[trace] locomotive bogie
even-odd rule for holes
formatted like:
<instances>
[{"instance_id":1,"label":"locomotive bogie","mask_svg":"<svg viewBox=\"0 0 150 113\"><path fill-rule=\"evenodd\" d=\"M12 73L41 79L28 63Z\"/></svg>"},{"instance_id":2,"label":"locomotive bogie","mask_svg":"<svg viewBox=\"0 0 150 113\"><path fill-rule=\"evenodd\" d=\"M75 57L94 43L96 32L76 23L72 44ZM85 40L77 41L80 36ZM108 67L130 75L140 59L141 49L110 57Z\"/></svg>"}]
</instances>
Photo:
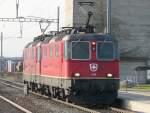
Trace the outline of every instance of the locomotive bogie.
<instances>
[{"instance_id":1,"label":"locomotive bogie","mask_svg":"<svg viewBox=\"0 0 150 113\"><path fill-rule=\"evenodd\" d=\"M69 97L70 101L76 102L76 103L80 102L81 105L81 103L92 104L103 104L108 105L112 104L117 97L117 91L119 87L119 79L81 79L75 79L69 80L65 79L61 80L62 79L57 78L53 78L47 77L49 78L41 77L42 81L40 84L38 81L32 81L32 83L29 79L30 78L24 78L25 82L30 86L28 86L32 91L39 92L42 94L52 97L58 98L65 99L68 97ZM65 86L62 86L62 80ZM55 82L49 82L47 81L52 81L54 80ZM29 81L31 82L27 83L27 81Z\"/></svg>"}]
</instances>

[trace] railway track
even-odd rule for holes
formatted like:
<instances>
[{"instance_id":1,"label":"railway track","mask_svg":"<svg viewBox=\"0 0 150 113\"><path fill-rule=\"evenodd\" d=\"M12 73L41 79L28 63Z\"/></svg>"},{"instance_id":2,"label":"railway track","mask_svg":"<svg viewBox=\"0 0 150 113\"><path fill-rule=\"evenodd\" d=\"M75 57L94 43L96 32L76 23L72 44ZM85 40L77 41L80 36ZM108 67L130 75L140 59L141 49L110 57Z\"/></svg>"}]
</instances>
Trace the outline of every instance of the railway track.
<instances>
[{"instance_id":1,"label":"railway track","mask_svg":"<svg viewBox=\"0 0 150 113\"><path fill-rule=\"evenodd\" d=\"M32 112L28 110L17 104L8 99L3 96L0 95L0 99L1 99L15 108L16 108L20 111L17 112L22 111L24 113L32 113Z\"/></svg>"},{"instance_id":2,"label":"railway track","mask_svg":"<svg viewBox=\"0 0 150 113\"><path fill-rule=\"evenodd\" d=\"M100 108L93 109L89 108L91 109L77 105L70 103L60 100L48 97L49 96L41 95L41 94L30 91L28 92L30 93L40 97L48 98L54 101L68 106L74 108L81 110L85 112L92 113L135 113L135 112L127 110L120 109L118 108L111 107L104 109L98 109ZM10 87L12 87L23 91L24 89L24 84L10 81L2 78L0 78L0 83L1 83Z\"/></svg>"}]
</instances>

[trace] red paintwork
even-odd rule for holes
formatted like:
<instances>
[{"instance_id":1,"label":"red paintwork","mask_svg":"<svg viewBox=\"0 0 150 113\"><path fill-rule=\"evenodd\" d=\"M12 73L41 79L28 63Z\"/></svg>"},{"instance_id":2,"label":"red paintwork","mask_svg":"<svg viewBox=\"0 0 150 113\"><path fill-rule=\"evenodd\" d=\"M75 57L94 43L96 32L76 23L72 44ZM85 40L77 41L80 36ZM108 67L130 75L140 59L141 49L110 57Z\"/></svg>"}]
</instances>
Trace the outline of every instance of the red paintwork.
<instances>
[{"instance_id":1,"label":"red paintwork","mask_svg":"<svg viewBox=\"0 0 150 113\"><path fill-rule=\"evenodd\" d=\"M72 60L69 61L64 63L64 66L66 63L67 67L67 71L63 71L62 73L67 77L69 77L71 75L73 78L74 73L79 73L81 74L81 78L84 77L82 78L91 77L95 77L95 78L97 77L106 78L106 75L109 73L113 74L114 76L115 74L115 78L119 78L119 70L118 70L119 68L118 61L108 61L110 62L106 61L70 61ZM97 71L96 72L92 72L90 69L90 64L92 63L97 63L99 66Z\"/></svg>"},{"instance_id":2,"label":"red paintwork","mask_svg":"<svg viewBox=\"0 0 150 113\"><path fill-rule=\"evenodd\" d=\"M92 57L91 60L87 61L71 60L65 60L63 56L64 50L64 43L63 41L59 41L57 42L51 42L47 44L42 44L41 47L42 52L41 65L37 60L37 46L35 45L33 45L33 47L27 48L24 49L24 55L26 51L27 54L28 52L28 57L24 57L24 73L28 74L29 75L33 74L34 75L44 75L54 77L58 77L69 78L74 77L75 72L76 73L80 73L81 75L80 79L81 78L106 78L106 76L109 72L110 73L114 75L114 78L119 78L119 62L118 60L110 61L97 61L96 58L96 49L94 52L92 49L95 46L91 46L91 51L92 51L91 56ZM98 70L95 72L90 71L90 65L91 63L95 63L99 65ZM59 49L59 53L58 57L55 57L55 47L56 45ZM49 50L50 46L53 46L53 55L51 58ZM47 48L47 56L45 56L43 55L44 49L45 48ZM31 57L31 54L32 48L34 49L34 58Z\"/></svg>"}]
</instances>

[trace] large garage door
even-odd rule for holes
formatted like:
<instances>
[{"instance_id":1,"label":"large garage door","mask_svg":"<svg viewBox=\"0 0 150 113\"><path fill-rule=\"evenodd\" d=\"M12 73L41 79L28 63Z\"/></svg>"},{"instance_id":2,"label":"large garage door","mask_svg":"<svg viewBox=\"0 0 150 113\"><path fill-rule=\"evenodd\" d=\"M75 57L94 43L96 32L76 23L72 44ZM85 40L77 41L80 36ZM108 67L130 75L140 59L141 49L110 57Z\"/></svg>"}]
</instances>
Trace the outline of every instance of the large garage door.
<instances>
[{"instance_id":1,"label":"large garage door","mask_svg":"<svg viewBox=\"0 0 150 113\"><path fill-rule=\"evenodd\" d=\"M137 61L139 62L131 61L121 61L120 68L120 73L121 81L124 80L130 80L136 83L145 83L146 81L146 71L135 71L135 68L139 66L145 66L145 64L146 63L142 62Z\"/></svg>"}]
</instances>

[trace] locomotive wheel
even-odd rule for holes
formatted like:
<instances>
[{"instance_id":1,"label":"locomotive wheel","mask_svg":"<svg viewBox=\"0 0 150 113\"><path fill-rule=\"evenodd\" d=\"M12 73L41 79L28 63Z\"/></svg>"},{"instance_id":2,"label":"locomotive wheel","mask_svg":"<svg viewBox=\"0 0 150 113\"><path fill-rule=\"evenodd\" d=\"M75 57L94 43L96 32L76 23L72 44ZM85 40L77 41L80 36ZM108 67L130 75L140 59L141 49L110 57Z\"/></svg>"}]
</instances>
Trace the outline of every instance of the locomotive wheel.
<instances>
[{"instance_id":1,"label":"locomotive wheel","mask_svg":"<svg viewBox=\"0 0 150 113\"><path fill-rule=\"evenodd\" d=\"M65 93L64 89L60 89L60 98L64 99L65 97Z\"/></svg>"},{"instance_id":2,"label":"locomotive wheel","mask_svg":"<svg viewBox=\"0 0 150 113\"><path fill-rule=\"evenodd\" d=\"M45 90L45 95L47 96L51 96L51 95L50 91L49 86L45 86L44 90L45 88L44 92Z\"/></svg>"},{"instance_id":3,"label":"locomotive wheel","mask_svg":"<svg viewBox=\"0 0 150 113\"><path fill-rule=\"evenodd\" d=\"M59 99L60 97L60 93L59 88L55 88L56 99Z\"/></svg>"},{"instance_id":4,"label":"locomotive wheel","mask_svg":"<svg viewBox=\"0 0 150 113\"><path fill-rule=\"evenodd\" d=\"M59 89L55 87L52 87L52 92L53 90L52 95L53 93L53 98L59 98L60 97L59 94Z\"/></svg>"},{"instance_id":5,"label":"locomotive wheel","mask_svg":"<svg viewBox=\"0 0 150 113\"><path fill-rule=\"evenodd\" d=\"M40 92L43 96L44 94L44 85L42 84L40 90Z\"/></svg>"},{"instance_id":6,"label":"locomotive wheel","mask_svg":"<svg viewBox=\"0 0 150 113\"><path fill-rule=\"evenodd\" d=\"M66 98L65 96L65 101L68 103L72 102L71 101L70 97L68 95Z\"/></svg>"},{"instance_id":7,"label":"locomotive wheel","mask_svg":"<svg viewBox=\"0 0 150 113\"><path fill-rule=\"evenodd\" d=\"M38 86L36 82L34 86L34 90L37 94L38 90Z\"/></svg>"},{"instance_id":8,"label":"locomotive wheel","mask_svg":"<svg viewBox=\"0 0 150 113\"><path fill-rule=\"evenodd\" d=\"M51 94L49 86L48 87L47 89L48 93L47 95L50 97L51 97Z\"/></svg>"},{"instance_id":9,"label":"locomotive wheel","mask_svg":"<svg viewBox=\"0 0 150 113\"><path fill-rule=\"evenodd\" d=\"M36 89L36 83L34 82L32 82L32 91L36 92L37 87Z\"/></svg>"},{"instance_id":10,"label":"locomotive wheel","mask_svg":"<svg viewBox=\"0 0 150 113\"><path fill-rule=\"evenodd\" d=\"M32 92L33 90L33 85L31 81L30 86Z\"/></svg>"},{"instance_id":11,"label":"locomotive wheel","mask_svg":"<svg viewBox=\"0 0 150 113\"><path fill-rule=\"evenodd\" d=\"M68 104L69 101L69 98L67 96L65 100Z\"/></svg>"},{"instance_id":12,"label":"locomotive wheel","mask_svg":"<svg viewBox=\"0 0 150 113\"><path fill-rule=\"evenodd\" d=\"M55 89L56 88L52 87L52 97L55 98L56 98Z\"/></svg>"}]
</instances>

